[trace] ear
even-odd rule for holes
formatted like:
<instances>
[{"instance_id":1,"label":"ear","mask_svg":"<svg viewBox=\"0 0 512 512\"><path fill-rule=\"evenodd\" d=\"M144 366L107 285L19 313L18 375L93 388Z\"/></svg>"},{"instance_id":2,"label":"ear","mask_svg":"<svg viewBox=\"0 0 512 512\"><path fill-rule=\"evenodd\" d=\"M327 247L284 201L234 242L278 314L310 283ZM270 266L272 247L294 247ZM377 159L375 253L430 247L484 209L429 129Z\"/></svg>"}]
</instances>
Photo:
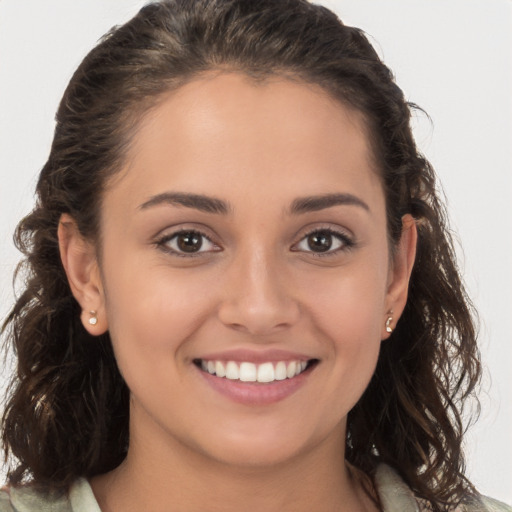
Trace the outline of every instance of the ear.
<instances>
[{"instance_id":1,"label":"ear","mask_svg":"<svg viewBox=\"0 0 512 512\"><path fill-rule=\"evenodd\" d=\"M415 260L417 239L417 227L414 219L409 213L402 218L402 231L400 240L394 252L390 266L387 293L386 295L385 316L383 323L383 329L382 340L387 339L390 334L388 328L394 329L406 305L410 278Z\"/></svg>"},{"instance_id":2,"label":"ear","mask_svg":"<svg viewBox=\"0 0 512 512\"><path fill-rule=\"evenodd\" d=\"M81 319L86 330L92 335L100 335L106 332L108 328L105 311L105 299L101 276L98 264L95 245L83 237L78 228L76 221L68 214L63 214L59 220L58 233L60 256L73 295L82 308Z\"/></svg>"}]
</instances>

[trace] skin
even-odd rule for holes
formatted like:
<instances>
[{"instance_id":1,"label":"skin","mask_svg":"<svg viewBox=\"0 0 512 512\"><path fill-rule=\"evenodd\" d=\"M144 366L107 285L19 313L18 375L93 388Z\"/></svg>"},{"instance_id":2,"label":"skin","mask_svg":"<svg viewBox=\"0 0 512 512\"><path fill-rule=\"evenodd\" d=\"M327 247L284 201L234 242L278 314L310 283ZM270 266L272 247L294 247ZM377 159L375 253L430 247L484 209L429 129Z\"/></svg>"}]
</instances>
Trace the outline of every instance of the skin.
<instances>
[{"instance_id":1,"label":"skin","mask_svg":"<svg viewBox=\"0 0 512 512\"><path fill-rule=\"evenodd\" d=\"M285 511L374 510L375 506L361 488L361 482L343 461L347 414L363 393L373 373L382 341L388 337L384 325L391 314L394 327L405 305L416 240L415 224L406 216L402 237L395 253L388 247L384 193L371 156L362 116L333 99L318 87L276 78L257 84L239 73L208 74L168 94L146 117L134 139L126 168L109 183L104 192L101 215L102 252L81 237L72 218L63 215L59 229L62 258L73 293L83 308L82 321L91 334L98 335L109 329L119 367L131 391L130 444L127 459L111 473L94 478L91 485L103 511L238 510L245 503L248 510ZM258 352L274 349L292 351L319 360L297 392L271 405L236 403L207 385L193 359L235 348ZM169 192L207 195L230 204L224 215L153 199ZM289 212L296 198L348 193L359 201L301 213ZM199 231L208 237L194 257L177 255L174 234L179 229ZM308 234L321 228L333 230L332 249L320 255L308 241ZM96 311L97 325L89 324L90 311Z\"/></svg>"}]
</instances>

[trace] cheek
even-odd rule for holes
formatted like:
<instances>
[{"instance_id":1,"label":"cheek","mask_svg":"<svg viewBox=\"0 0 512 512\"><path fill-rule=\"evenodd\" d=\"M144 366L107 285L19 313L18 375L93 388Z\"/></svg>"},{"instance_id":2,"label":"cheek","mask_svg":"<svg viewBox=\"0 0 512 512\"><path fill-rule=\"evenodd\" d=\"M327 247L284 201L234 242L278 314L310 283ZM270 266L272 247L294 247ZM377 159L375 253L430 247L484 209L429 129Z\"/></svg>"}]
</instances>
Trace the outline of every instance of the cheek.
<instances>
[{"instance_id":1,"label":"cheek","mask_svg":"<svg viewBox=\"0 0 512 512\"><path fill-rule=\"evenodd\" d=\"M109 324L109 330L119 366L125 377L123 369L131 371L134 366L142 372L155 375L154 368L168 362L203 323L205 317L210 309L210 299L204 291L212 288L203 275L193 279L169 271L168 266L149 266L147 262L119 260L107 268L105 273L108 277L105 283L107 316Z\"/></svg>"},{"instance_id":2,"label":"cheek","mask_svg":"<svg viewBox=\"0 0 512 512\"><path fill-rule=\"evenodd\" d=\"M166 422L175 422L172 411L182 411L183 407L191 408L186 394L175 390L182 390L181 378L191 370L186 366L189 343L203 323L204 315L209 307L204 291L204 285L188 280L186 284L181 280L164 269L148 272L139 272L131 278L119 266L109 274L107 308L110 334L117 363L120 371L131 392L133 400L146 411L153 411L149 416L158 418L161 413L167 418ZM166 412L156 412L162 410L162 398L165 394Z\"/></svg>"},{"instance_id":3,"label":"cheek","mask_svg":"<svg viewBox=\"0 0 512 512\"><path fill-rule=\"evenodd\" d=\"M305 287L312 299L308 302L311 315L318 327L325 332L332 341L339 341L340 349L345 345L352 345L356 348L376 341L380 342L385 304L387 285L387 266L378 261L374 261L369 265L364 263L351 265L350 267L337 269L328 275L317 277L311 276L306 283Z\"/></svg>"},{"instance_id":4,"label":"cheek","mask_svg":"<svg viewBox=\"0 0 512 512\"><path fill-rule=\"evenodd\" d=\"M315 331L321 334L326 355L326 362L331 368L330 379L326 386L331 392L335 401L337 396L343 409L350 409L357 401L370 381L376 365L380 349L382 332L387 279L387 266L376 261L373 265L353 265L346 272L341 267L327 279L311 279L306 283L312 299L309 303L309 315ZM340 396L340 389L344 390Z\"/></svg>"}]
</instances>

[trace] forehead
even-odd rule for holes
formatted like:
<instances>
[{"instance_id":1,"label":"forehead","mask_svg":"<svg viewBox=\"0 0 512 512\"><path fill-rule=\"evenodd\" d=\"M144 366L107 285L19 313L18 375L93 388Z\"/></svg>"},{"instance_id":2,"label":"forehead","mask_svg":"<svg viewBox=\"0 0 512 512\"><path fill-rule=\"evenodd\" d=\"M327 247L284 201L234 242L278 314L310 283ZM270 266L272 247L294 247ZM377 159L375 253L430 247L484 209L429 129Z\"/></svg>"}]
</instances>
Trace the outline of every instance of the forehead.
<instances>
[{"instance_id":1,"label":"forehead","mask_svg":"<svg viewBox=\"0 0 512 512\"><path fill-rule=\"evenodd\" d=\"M215 193L218 197L234 191L239 195L255 195L258 191L283 196L284 188L291 194L301 195L305 186L311 194L325 193L337 183L364 191L380 192L380 181L374 167L363 115L336 100L319 86L275 76L258 82L240 73L207 74L166 94L145 117L133 139L125 167L110 188L132 189L139 196L156 194L164 187L196 193Z\"/></svg>"}]
</instances>

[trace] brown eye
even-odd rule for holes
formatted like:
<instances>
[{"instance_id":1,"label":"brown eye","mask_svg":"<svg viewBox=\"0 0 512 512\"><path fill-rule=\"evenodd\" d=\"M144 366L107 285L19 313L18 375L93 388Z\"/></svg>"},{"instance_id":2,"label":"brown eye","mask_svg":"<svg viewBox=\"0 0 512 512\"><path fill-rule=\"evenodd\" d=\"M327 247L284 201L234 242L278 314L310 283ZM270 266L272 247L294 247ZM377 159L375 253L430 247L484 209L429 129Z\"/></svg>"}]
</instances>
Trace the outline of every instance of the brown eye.
<instances>
[{"instance_id":1,"label":"brown eye","mask_svg":"<svg viewBox=\"0 0 512 512\"><path fill-rule=\"evenodd\" d=\"M207 236L200 232L192 230L188 231L184 230L164 237L156 243L158 246L165 251L178 256L192 256L199 255L203 253L217 252L222 249L212 242Z\"/></svg>"},{"instance_id":2,"label":"brown eye","mask_svg":"<svg viewBox=\"0 0 512 512\"><path fill-rule=\"evenodd\" d=\"M193 232L185 232L187 233L182 233L176 236L176 243L180 251L189 253L198 252L201 248L203 244L202 237L199 233Z\"/></svg>"},{"instance_id":3,"label":"brown eye","mask_svg":"<svg viewBox=\"0 0 512 512\"><path fill-rule=\"evenodd\" d=\"M326 231L319 231L309 235L307 238L307 242L308 246L312 251L317 252L325 252L332 248L333 242L333 236L330 232Z\"/></svg>"},{"instance_id":4,"label":"brown eye","mask_svg":"<svg viewBox=\"0 0 512 512\"><path fill-rule=\"evenodd\" d=\"M317 229L304 236L291 250L322 255L334 255L339 251L348 250L354 246L354 242L344 233L329 229Z\"/></svg>"}]
</instances>

